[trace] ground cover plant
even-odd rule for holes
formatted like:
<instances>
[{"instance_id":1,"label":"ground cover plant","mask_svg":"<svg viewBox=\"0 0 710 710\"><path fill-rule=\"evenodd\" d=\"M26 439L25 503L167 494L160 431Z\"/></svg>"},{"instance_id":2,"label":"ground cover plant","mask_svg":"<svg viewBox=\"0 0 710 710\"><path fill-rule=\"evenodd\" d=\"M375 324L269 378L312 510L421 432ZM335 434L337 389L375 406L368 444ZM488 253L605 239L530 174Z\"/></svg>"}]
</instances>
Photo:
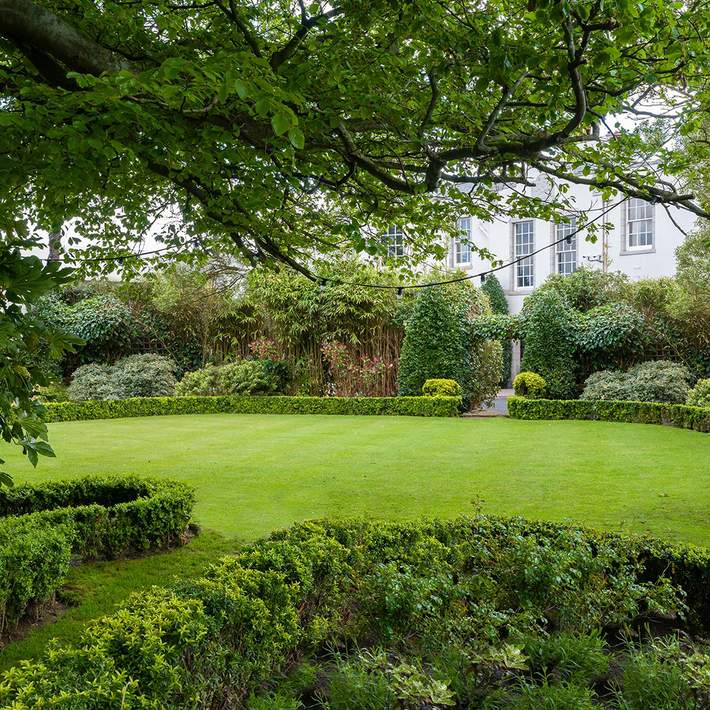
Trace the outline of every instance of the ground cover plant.
<instances>
[{"instance_id":1,"label":"ground cover plant","mask_svg":"<svg viewBox=\"0 0 710 710\"><path fill-rule=\"evenodd\" d=\"M479 516L448 522L373 525L365 522L307 523L276 534L216 563L203 577L134 596L120 611L89 626L77 644L54 648L40 661L11 669L0 684L0 703L12 709L49 701L78 710L119 702L125 707L148 707L154 703L173 708L224 707L257 709L348 708L593 708L652 710L705 707L710 689L708 648L685 632L703 631L703 586L709 560L706 553L688 554L660 544L586 533L578 529ZM669 569L667 555L676 555L676 568Z\"/></svg>"}]
</instances>

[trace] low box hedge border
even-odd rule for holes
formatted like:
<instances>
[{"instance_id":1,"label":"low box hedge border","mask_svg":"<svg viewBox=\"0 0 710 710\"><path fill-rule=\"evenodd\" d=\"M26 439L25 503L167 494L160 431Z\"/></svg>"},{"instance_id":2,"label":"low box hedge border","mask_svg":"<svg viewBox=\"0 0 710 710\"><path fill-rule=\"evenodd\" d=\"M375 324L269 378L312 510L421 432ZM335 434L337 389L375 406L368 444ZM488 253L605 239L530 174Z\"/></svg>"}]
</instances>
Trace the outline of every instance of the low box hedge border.
<instances>
[{"instance_id":1,"label":"low box hedge border","mask_svg":"<svg viewBox=\"0 0 710 710\"><path fill-rule=\"evenodd\" d=\"M34 606L40 606L51 598L64 579L71 559L117 558L123 555L182 544L194 504L194 493L187 485L177 481L139 478L135 476L90 477L0 489L0 631L13 626Z\"/></svg>"},{"instance_id":2,"label":"low box hedge border","mask_svg":"<svg viewBox=\"0 0 710 710\"><path fill-rule=\"evenodd\" d=\"M710 622L710 551L558 524L482 516L448 521L372 524L364 521L310 522L279 532L212 566L203 578L135 594L120 610L91 624L77 643L65 646L53 645L41 660L26 662L7 671L0 680L0 708L13 709L54 706L77 710L102 707L149 708L243 707L250 692L264 686L274 674L283 674L303 650L321 644L329 633L338 629L340 615L347 612L347 595L367 565L397 556L403 546L414 545L415 551L425 535L444 545L469 540L470 544L496 538L553 540L566 531L579 536L580 545L619 545L625 556L644 559L648 579L668 578L683 589L693 617L706 631Z\"/></svg>"},{"instance_id":3,"label":"low box hedge border","mask_svg":"<svg viewBox=\"0 0 710 710\"><path fill-rule=\"evenodd\" d=\"M689 429L701 432L710 432L710 408L686 405L649 402L590 400L558 400L534 399L513 396L508 399L508 411L510 416L517 419L536 420L544 419L553 420L572 419L657 424Z\"/></svg>"},{"instance_id":4,"label":"low box hedge border","mask_svg":"<svg viewBox=\"0 0 710 710\"><path fill-rule=\"evenodd\" d=\"M45 405L45 421L50 422L166 415L226 413L241 414L313 414L336 415L374 415L448 417L459 416L461 407L461 397L323 397L283 396L188 396L178 397L133 398L124 400L86 401L51 403Z\"/></svg>"}]
</instances>

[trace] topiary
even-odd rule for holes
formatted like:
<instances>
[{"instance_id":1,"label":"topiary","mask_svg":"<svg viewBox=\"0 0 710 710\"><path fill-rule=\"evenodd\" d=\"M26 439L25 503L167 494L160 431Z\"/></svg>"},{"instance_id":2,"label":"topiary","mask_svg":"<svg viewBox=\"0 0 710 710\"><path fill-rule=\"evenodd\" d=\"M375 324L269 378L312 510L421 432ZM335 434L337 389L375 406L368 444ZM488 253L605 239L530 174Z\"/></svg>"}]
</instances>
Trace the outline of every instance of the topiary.
<instances>
[{"instance_id":1,"label":"topiary","mask_svg":"<svg viewBox=\"0 0 710 710\"><path fill-rule=\"evenodd\" d=\"M688 392L687 404L695 406L708 407L710 408L710 378L706 378L698 381L693 389Z\"/></svg>"},{"instance_id":2,"label":"topiary","mask_svg":"<svg viewBox=\"0 0 710 710\"><path fill-rule=\"evenodd\" d=\"M554 399L568 399L576 396L577 388L575 375L576 365L576 335L578 327L578 316L561 294L554 290L541 290L528 296L523 305L524 333L524 349L521 364L521 370L539 373L545 379L547 396Z\"/></svg>"},{"instance_id":3,"label":"topiary","mask_svg":"<svg viewBox=\"0 0 710 710\"><path fill-rule=\"evenodd\" d=\"M427 379L422 388L422 394L425 396L435 397L436 396L448 396L452 397L461 396L462 391L460 385L454 380L441 378L435 379Z\"/></svg>"},{"instance_id":4,"label":"topiary","mask_svg":"<svg viewBox=\"0 0 710 710\"><path fill-rule=\"evenodd\" d=\"M534 399L544 398L546 391L546 383L543 377L534 372L528 372L524 371L519 373L515 378L513 382L514 391L516 396L527 397Z\"/></svg>"}]
</instances>

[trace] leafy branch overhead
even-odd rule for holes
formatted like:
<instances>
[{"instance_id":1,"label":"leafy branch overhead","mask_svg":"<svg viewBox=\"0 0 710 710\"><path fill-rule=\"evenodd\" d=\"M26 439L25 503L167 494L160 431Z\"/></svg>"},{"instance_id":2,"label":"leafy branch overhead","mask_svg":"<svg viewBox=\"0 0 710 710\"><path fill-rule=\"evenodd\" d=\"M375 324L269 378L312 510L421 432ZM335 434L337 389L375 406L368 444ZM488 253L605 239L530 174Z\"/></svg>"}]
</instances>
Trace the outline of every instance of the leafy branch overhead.
<instances>
[{"instance_id":1,"label":"leafy branch overhead","mask_svg":"<svg viewBox=\"0 0 710 710\"><path fill-rule=\"evenodd\" d=\"M615 190L706 215L689 189L656 176L681 174L697 151L688 149L688 140L703 151L703 116L710 105L707 76L710 17L704 2L569 0L452 0L339 0L329 3L277 0L0 0L0 229L12 231L15 220L29 217L45 228L76 217L78 235L90 236L98 255L123 251L139 235L159 223L166 247L176 253L231 249L250 261L282 261L300 269L312 251L354 250L381 252L380 228L395 222L408 224L415 258L438 252L434 233L461 211L485 218L498 211L549 216L570 206L564 188L542 182L532 201L521 194L535 179L588 184L609 197ZM631 118L649 124L632 131Z\"/></svg>"}]
</instances>

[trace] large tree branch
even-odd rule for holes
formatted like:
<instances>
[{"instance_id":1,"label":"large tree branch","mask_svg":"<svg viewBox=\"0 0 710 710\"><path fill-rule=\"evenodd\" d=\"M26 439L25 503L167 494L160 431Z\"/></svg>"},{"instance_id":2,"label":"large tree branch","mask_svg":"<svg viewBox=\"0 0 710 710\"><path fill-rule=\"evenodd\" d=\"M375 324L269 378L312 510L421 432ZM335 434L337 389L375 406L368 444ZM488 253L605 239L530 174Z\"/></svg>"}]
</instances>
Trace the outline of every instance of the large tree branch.
<instances>
[{"instance_id":1,"label":"large tree branch","mask_svg":"<svg viewBox=\"0 0 710 710\"><path fill-rule=\"evenodd\" d=\"M0 0L0 34L21 47L29 47L38 52L50 56L69 70L94 75L131 68L126 59L84 36L73 26L47 9L29 0Z\"/></svg>"}]
</instances>

